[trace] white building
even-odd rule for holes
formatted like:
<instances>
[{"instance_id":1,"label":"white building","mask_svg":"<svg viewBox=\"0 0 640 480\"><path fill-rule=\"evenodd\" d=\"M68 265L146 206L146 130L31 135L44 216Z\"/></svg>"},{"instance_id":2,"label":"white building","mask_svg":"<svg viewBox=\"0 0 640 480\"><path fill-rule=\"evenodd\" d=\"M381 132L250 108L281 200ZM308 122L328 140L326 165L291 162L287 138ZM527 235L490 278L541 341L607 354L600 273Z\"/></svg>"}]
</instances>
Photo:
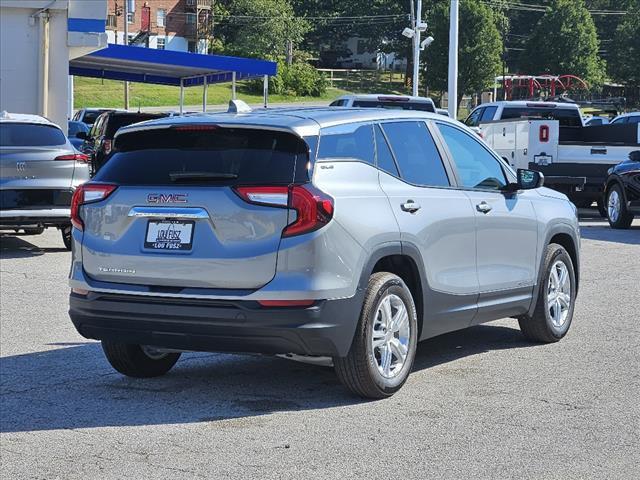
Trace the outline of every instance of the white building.
<instances>
[{"instance_id":1,"label":"white building","mask_svg":"<svg viewBox=\"0 0 640 480\"><path fill-rule=\"evenodd\" d=\"M37 114L47 117L66 131L69 112L70 83L69 78L69 61L108 46L105 30L107 11L107 0L0 0L0 111L5 110L12 112Z\"/></svg>"},{"instance_id":2,"label":"white building","mask_svg":"<svg viewBox=\"0 0 640 480\"><path fill-rule=\"evenodd\" d=\"M400 58L393 52L387 53L378 50L370 51L368 41L362 38L350 37L344 44L342 48L350 52L350 54L345 56L339 56L336 62L340 68L349 68L375 70L402 70L406 68L406 59Z\"/></svg>"}]
</instances>

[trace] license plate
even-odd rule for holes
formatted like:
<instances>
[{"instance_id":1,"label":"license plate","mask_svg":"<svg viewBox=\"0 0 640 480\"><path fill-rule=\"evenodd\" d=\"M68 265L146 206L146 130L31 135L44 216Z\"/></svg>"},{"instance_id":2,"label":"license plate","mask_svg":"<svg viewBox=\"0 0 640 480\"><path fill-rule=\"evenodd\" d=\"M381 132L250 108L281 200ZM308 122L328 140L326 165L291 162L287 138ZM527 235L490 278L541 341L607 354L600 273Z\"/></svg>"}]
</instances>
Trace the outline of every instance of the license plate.
<instances>
[{"instance_id":1,"label":"license plate","mask_svg":"<svg viewBox=\"0 0 640 480\"><path fill-rule=\"evenodd\" d=\"M168 221L149 221L147 228L144 246L146 248L160 250L190 250L192 245L194 222L190 221Z\"/></svg>"},{"instance_id":2,"label":"license plate","mask_svg":"<svg viewBox=\"0 0 640 480\"><path fill-rule=\"evenodd\" d=\"M554 157L547 155L535 155L534 158L534 162L539 165L543 165L543 166L552 164L553 158Z\"/></svg>"}]
</instances>

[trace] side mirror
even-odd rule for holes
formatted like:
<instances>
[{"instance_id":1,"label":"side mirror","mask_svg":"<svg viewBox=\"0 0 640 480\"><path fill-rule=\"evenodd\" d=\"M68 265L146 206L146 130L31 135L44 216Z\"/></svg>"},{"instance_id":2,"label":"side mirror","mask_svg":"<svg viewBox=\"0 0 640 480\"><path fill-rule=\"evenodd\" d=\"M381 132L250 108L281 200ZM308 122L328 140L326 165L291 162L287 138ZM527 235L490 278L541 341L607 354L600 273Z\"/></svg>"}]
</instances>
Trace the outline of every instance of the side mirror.
<instances>
[{"instance_id":1,"label":"side mirror","mask_svg":"<svg viewBox=\"0 0 640 480\"><path fill-rule=\"evenodd\" d=\"M633 162L640 162L640 150L636 150L629 153L629 160Z\"/></svg>"},{"instance_id":2,"label":"side mirror","mask_svg":"<svg viewBox=\"0 0 640 480\"><path fill-rule=\"evenodd\" d=\"M517 184L519 189L525 190L538 188L544 186L544 175L540 172L532 170L524 169L517 169Z\"/></svg>"},{"instance_id":3,"label":"side mirror","mask_svg":"<svg viewBox=\"0 0 640 480\"><path fill-rule=\"evenodd\" d=\"M88 137L87 133L83 131L78 131L75 136L80 139L86 140Z\"/></svg>"}]
</instances>

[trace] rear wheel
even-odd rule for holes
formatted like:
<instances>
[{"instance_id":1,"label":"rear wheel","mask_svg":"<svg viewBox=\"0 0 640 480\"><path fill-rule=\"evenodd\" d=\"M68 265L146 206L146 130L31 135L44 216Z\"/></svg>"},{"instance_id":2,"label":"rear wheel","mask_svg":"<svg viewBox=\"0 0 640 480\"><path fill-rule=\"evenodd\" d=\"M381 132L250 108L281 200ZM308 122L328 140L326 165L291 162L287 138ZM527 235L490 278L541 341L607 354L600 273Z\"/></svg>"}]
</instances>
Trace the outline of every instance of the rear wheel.
<instances>
[{"instance_id":1,"label":"rear wheel","mask_svg":"<svg viewBox=\"0 0 640 480\"><path fill-rule=\"evenodd\" d=\"M72 228L69 224L69 226L65 226L60 229L62 238L64 245L67 250L71 250L72 248Z\"/></svg>"},{"instance_id":2,"label":"rear wheel","mask_svg":"<svg viewBox=\"0 0 640 480\"><path fill-rule=\"evenodd\" d=\"M399 390L405 382L413 366L417 341L417 314L411 293L401 278L391 273L379 272L370 277L360 318L350 349L346 357L337 357L333 359L336 372L342 383L355 394L365 398L377 399L389 397Z\"/></svg>"},{"instance_id":3,"label":"rear wheel","mask_svg":"<svg viewBox=\"0 0 640 480\"><path fill-rule=\"evenodd\" d=\"M571 258L565 249L557 244L551 244L547 246L535 309L532 316L523 316L518 319L520 328L525 337L531 341L547 343L557 342L566 335L571 324L574 310L574 302L576 294L575 272Z\"/></svg>"},{"instance_id":4,"label":"rear wheel","mask_svg":"<svg viewBox=\"0 0 640 480\"><path fill-rule=\"evenodd\" d=\"M611 227L615 229L628 229L633 221L634 215L628 212L622 189L619 184L615 184L607 191L607 216Z\"/></svg>"},{"instance_id":5,"label":"rear wheel","mask_svg":"<svg viewBox=\"0 0 640 480\"><path fill-rule=\"evenodd\" d=\"M103 350L107 359L113 368L124 375L137 378L149 378L163 375L169 371L175 364L180 357L180 353L168 352L163 352L152 347L133 344L128 344L103 340L102 345Z\"/></svg>"}]
</instances>

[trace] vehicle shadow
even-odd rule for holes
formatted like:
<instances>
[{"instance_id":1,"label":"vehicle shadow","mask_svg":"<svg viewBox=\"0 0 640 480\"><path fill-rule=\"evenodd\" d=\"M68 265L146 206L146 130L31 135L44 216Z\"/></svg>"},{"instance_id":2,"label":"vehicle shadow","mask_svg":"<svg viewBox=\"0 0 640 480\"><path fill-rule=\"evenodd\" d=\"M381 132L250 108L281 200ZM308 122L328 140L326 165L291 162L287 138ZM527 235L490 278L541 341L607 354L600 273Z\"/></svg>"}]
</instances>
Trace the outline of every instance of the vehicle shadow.
<instances>
[{"instance_id":1,"label":"vehicle shadow","mask_svg":"<svg viewBox=\"0 0 640 480\"><path fill-rule=\"evenodd\" d=\"M185 354L173 370L163 377L152 379L130 379L115 373L106 362L98 342L73 344L51 344L67 346L47 351L0 358L0 398L2 406L0 433L116 426L128 426L207 422L229 422L242 418L244 422L263 422L258 417L273 412L319 409L356 404L364 401L349 394L339 383L332 369L298 363L274 357L218 354ZM524 341L518 330L499 326L478 326L467 330L448 334L419 344L414 372L488 351L523 347L533 345Z\"/></svg>"},{"instance_id":2,"label":"vehicle shadow","mask_svg":"<svg viewBox=\"0 0 640 480\"><path fill-rule=\"evenodd\" d=\"M29 236L23 237L12 235L0 234L0 259L24 258L40 256L46 253L52 253L67 252L67 248L43 248L33 244L26 240Z\"/></svg>"}]
</instances>

